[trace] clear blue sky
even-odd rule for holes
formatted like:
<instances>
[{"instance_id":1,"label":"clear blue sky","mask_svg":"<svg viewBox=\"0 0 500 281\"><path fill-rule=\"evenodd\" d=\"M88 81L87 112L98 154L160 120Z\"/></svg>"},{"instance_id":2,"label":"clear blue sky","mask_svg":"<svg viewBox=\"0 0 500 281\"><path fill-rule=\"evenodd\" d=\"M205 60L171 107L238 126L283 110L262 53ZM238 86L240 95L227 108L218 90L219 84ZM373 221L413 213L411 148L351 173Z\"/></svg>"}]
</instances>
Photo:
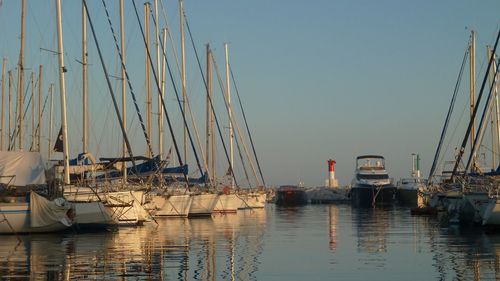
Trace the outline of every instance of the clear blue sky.
<instances>
[{"instance_id":1,"label":"clear blue sky","mask_svg":"<svg viewBox=\"0 0 500 281\"><path fill-rule=\"evenodd\" d=\"M500 24L500 2L491 0L401 1L392 0L366 1L273 1L185 0L184 7L202 63L205 64L204 45L209 42L214 50L219 69L224 76L223 42L230 43L230 59L244 104L267 183L272 185L289 184L322 185L327 177L326 161L330 158L337 160L336 173L341 184L349 184L353 174L355 157L362 154L379 154L385 156L390 175L396 179L409 175L411 153L420 153L424 176L428 173L471 29L477 30L477 79L481 81L485 68L485 45L493 43ZM73 156L81 150L81 68L76 60L81 60L80 33L81 10L79 1L63 1L64 36L71 149ZM91 150L98 156L118 155L120 150L119 129L93 43L91 38L89 44L91 111ZM44 85L56 83L57 57L39 48L56 50L55 1L28 1L25 68L38 68L39 63L44 65ZM19 56L20 0L4 0L0 12L0 57L8 57L10 70L14 68ZM144 95L144 51L131 1L126 1L127 67L131 73L133 86L138 95ZM204 88L190 41L186 39L187 55L188 89L200 132L204 133ZM98 29L98 36L105 51L107 65L113 75L119 75L119 64L101 1L90 1L90 12ZM178 1L164 1L176 50L180 51ZM136 154L145 153L145 144L131 103L128 108L130 120L128 125ZM169 106L179 141L183 130L170 86ZM107 1L115 30L119 30L118 19L118 1ZM142 21L144 2L136 0ZM457 144L464 134L458 129L455 138ZM118 80L112 84L118 96L120 90ZM140 97L141 112L145 114L144 98ZM221 163L219 171L226 170L227 164ZM465 92L469 85L466 80L462 86ZM221 108L220 119L227 119ZM180 88L180 81L176 72L176 84ZM164 26L166 20L161 16L160 21Z\"/></svg>"}]
</instances>

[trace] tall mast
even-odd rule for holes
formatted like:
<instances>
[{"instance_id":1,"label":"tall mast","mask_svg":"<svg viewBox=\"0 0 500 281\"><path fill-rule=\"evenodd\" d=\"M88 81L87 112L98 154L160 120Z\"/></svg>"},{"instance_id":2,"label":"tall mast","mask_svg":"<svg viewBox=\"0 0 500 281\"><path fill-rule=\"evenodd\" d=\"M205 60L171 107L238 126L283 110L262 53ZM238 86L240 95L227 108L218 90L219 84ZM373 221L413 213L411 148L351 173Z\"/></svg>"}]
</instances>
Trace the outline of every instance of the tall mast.
<instances>
[{"instance_id":1,"label":"tall mast","mask_svg":"<svg viewBox=\"0 0 500 281\"><path fill-rule=\"evenodd\" d=\"M216 143L216 137L214 132L215 130L215 118L214 114L215 114L213 110L212 109L210 114L211 118L210 127L211 137L211 141L212 167L211 172L212 170L212 180L215 184L216 182L216 159L217 153L216 148L217 150ZM209 70L207 73L207 86L210 92L210 107L214 109L213 89L212 76L212 66L213 58L211 50L209 52L209 58L208 58L210 63Z\"/></svg>"},{"instance_id":2,"label":"tall mast","mask_svg":"<svg viewBox=\"0 0 500 281\"><path fill-rule=\"evenodd\" d=\"M161 87L160 86L157 98L158 110L158 153L160 160L163 159L163 136L161 132L162 130L162 117L160 113L162 110L161 100L163 88L163 78L161 66L160 61L160 36L159 29L158 6L158 0L155 0L155 37L156 47L157 69L158 79L160 79Z\"/></svg>"},{"instance_id":3,"label":"tall mast","mask_svg":"<svg viewBox=\"0 0 500 281\"><path fill-rule=\"evenodd\" d=\"M166 73L166 69L167 59L166 55L167 45L167 32L168 32L167 28L163 28L162 30L163 38L163 44L165 52L162 56L162 70L161 89L161 93L163 101L165 101L165 93ZM159 99L159 145L162 152L163 145L164 125L163 121L164 115L161 99Z\"/></svg>"},{"instance_id":4,"label":"tall mast","mask_svg":"<svg viewBox=\"0 0 500 281\"><path fill-rule=\"evenodd\" d=\"M498 85L493 84L494 78L494 73L496 73L496 55L492 54L490 46L487 46L488 61L489 60L493 59L490 57L494 56L492 64L492 70L493 74L490 74L490 79L491 87L495 87L493 89L495 112L491 111L491 116L492 138L492 168L493 170L497 169L497 164L496 160L497 156L497 152L500 152L500 130L499 126L500 120L500 111L498 97Z\"/></svg>"},{"instance_id":5,"label":"tall mast","mask_svg":"<svg viewBox=\"0 0 500 281\"><path fill-rule=\"evenodd\" d=\"M182 79L182 96L183 112L186 112L186 78L185 55L185 50L184 21L183 4L182 0L179 0L180 18L180 22L181 44L181 67L182 73L181 71ZM187 129L185 126L184 128L183 142L184 144L184 160L186 164L188 162L187 153Z\"/></svg>"},{"instance_id":6,"label":"tall mast","mask_svg":"<svg viewBox=\"0 0 500 281\"><path fill-rule=\"evenodd\" d=\"M19 61L18 69L19 73L18 84L18 101L19 123L19 150L23 150L24 146L23 138L24 136L23 111L23 105L24 83L24 47L25 41L24 43L25 25L25 4L26 0L22 0L21 26L21 41Z\"/></svg>"},{"instance_id":7,"label":"tall mast","mask_svg":"<svg viewBox=\"0 0 500 281\"><path fill-rule=\"evenodd\" d=\"M88 136L88 79L88 75L87 71L88 67L87 62L87 54L88 56L87 47L87 12L85 6L82 0L82 94L83 102L82 106L83 116L82 115L83 120L82 146L82 152L87 154Z\"/></svg>"},{"instance_id":8,"label":"tall mast","mask_svg":"<svg viewBox=\"0 0 500 281\"><path fill-rule=\"evenodd\" d=\"M207 88L206 111L206 160L208 165L210 165L210 153L211 149L210 145L211 141L211 127L210 127L212 115L210 104L212 95L211 83L212 75L211 71L210 50L210 46L208 43L206 46L206 58ZM213 176L213 169L209 177L211 182L214 182L215 178Z\"/></svg>"},{"instance_id":9,"label":"tall mast","mask_svg":"<svg viewBox=\"0 0 500 281\"><path fill-rule=\"evenodd\" d=\"M61 121L63 140L63 153L64 169L64 173L63 184L70 184L69 163L69 159L68 155L69 153L67 127L66 99L64 74L66 70L64 66L64 56L63 58L64 51L62 33L62 25L61 4L61 0L56 0L56 9L57 25L58 47L59 76L60 91L61 101Z\"/></svg>"},{"instance_id":10,"label":"tall mast","mask_svg":"<svg viewBox=\"0 0 500 281\"><path fill-rule=\"evenodd\" d=\"M52 149L52 136L53 116L53 95L54 85L55 84L51 83L49 88L50 100L50 108L49 117L48 136L48 158L50 161Z\"/></svg>"},{"instance_id":11,"label":"tall mast","mask_svg":"<svg viewBox=\"0 0 500 281\"><path fill-rule=\"evenodd\" d=\"M469 56L470 56L470 115L471 119L473 118L473 114L475 105L475 31L471 30L471 40ZM475 139L475 120L472 124L472 129L470 137L471 146L471 150L474 145ZM473 157L473 169L476 169L476 153L474 153L472 157Z\"/></svg>"},{"instance_id":12,"label":"tall mast","mask_svg":"<svg viewBox=\"0 0 500 281\"><path fill-rule=\"evenodd\" d=\"M35 88L34 77L34 73L32 70L30 79L31 81L31 136L30 151L34 151L35 135L35 104L34 100L35 96Z\"/></svg>"},{"instance_id":13,"label":"tall mast","mask_svg":"<svg viewBox=\"0 0 500 281\"><path fill-rule=\"evenodd\" d=\"M36 131L37 142L36 145L36 151L40 152L41 150L41 140L42 120L42 107L41 102L43 93L42 72L43 74L42 69L43 71L42 65L39 65L39 73L38 94L38 123Z\"/></svg>"},{"instance_id":14,"label":"tall mast","mask_svg":"<svg viewBox=\"0 0 500 281\"><path fill-rule=\"evenodd\" d=\"M151 89L150 72L148 56L149 51L150 47L150 26L149 17L150 3L146 2L144 5L144 11L145 29L146 45L145 56L146 86L146 96L147 114L147 133L149 138L151 138L152 126L152 102ZM152 152L149 146L147 152L148 157L152 157Z\"/></svg>"},{"instance_id":15,"label":"tall mast","mask_svg":"<svg viewBox=\"0 0 500 281\"><path fill-rule=\"evenodd\" d=\"M123 0L120 0L120 8L119 6L120 14L120 22L121 44L121 54L122 52L121 61L121 80L122 102L122 118L124 126L124 132L126 133L127 126L126 125L126 120L127 122L126 115L126 80L125 82L126 77L125 70L124 65L125 67L125 47L124 24L124 7ZM127 157L127 148L125 138L123 138L122 145L122 157ZM126 165L123 165L122 170L124 184L127 180L127 176Z\"/></svg>"},{"instance_id":16,"label":"tall mast","mask_svg":"<svg viewBox=\"0 0 500 281\"><path fill-rule=\"evenodd\" d=\"M12 73L10 70L8 73L8 81L9 79L8 86L8 100L9 106L8 104L9 109L9 113L8 130L8 135L7 133L8 139L8 146L9 150L12 149L12 136L11 138L12 130L12 83L13 85L12 77Z\"/></svg>"},{"instance_id":17,"label":"tall mast","mask_svg":"<svg viewBox=\"0 0 500 281\"><path fill-rule=\"evenodd\" d=\"M226 42L224 45L225 50L226 66L226 78L227 98L228 106L229 124L229 128L230 160L230 169L234 172L233 167L234 169L233 140L234 138L232 124L231 119L232 121L231 104L231 93L230 89L229 72L229 64L228 49L228 45ZM234 189L234 180L232 176L231 180L231 184Z\"/></svg>"},{"instance_id":18,"label":"tall mast","mask_svg":"<svg viewBox=\"0 0 500 281\"><path fill-rule=\"evenodd\" d=\"M7 59L3 57L2 70L2 75L1 82L2 86L1 93L1 120L0 129L1 133L0 138L0 150L4 150L4 137L5 133L4 126L4 105L5 87L5 83L6 67Z\"/></svg>"}]
</instances>

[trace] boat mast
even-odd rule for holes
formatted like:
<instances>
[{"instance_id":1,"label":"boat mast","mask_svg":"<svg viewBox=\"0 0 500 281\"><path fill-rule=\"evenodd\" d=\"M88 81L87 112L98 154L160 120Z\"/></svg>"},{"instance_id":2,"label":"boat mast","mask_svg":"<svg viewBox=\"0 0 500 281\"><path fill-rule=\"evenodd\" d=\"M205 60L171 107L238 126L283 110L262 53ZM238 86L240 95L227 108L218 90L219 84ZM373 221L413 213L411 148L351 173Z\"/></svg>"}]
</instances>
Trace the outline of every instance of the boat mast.
<instances>
[{"instance_id":1,"label":"boat mast","mask_svg":"<svg viewBox=\"0 0 500 281\"><path fill-rule=\"evenodd\" d=\"M54 85L52 82L49 87L50 101L49 123L48 132L48 158L50 161L52 149L52 138L51 140L52 135L53 117L53 93Z\"/></svg>"},{"instance_id":2,"label":"boat mast","mask_svg":"<svg viewBox=\"0 0 500 281\"><path fill-rule=\"evenodd\" d=\"M8 104L9 110L9 115L8 134L7 133L8 140L8 150L11 150L12 148L12 140L11 136L12 132L12 83L13 85L12 77L12 73L10 70L8 73L8 81L9 79L8 88L8 100L9 106Z\"/></svg>"},{"instance_id":3,"label":"boat mast","mask_svg":"<svg viewBox=\"0 0 500 281\"><path fill-rule=\"evenodd\" d=\"M24 83L24 49L25 41L24 43L25 25L25 8L26 0L22 0L21 26L21 42L19 60L18 70L19 74L18 81L18 101L19 123L19 150L23 150L24 145L23 140L24 127L23 116L22 111L23 113L23 105Z\"/></svg>"},{"instance_id":4,"label":"boat mast","mask_svg":"<svg viewBox=\"0 0 500 281\"><path fill-rule=\"evenodd\" d=\"M87 14L86 8L82 0L82 81L83 81L82 85L83 107L83 117L82 115L83 120L82 147L82 152L87 154L88 130L88 108L87 110L88 102L88 82L87 80L88 76L87 69L88 71L87 56L88 55L87 48L87 18L86 20Z\"/></svg>"},{"instance_id":5,"label":"boat mast","mask_svg":"<svg viewBox=\"0 0 500 281\"><path fill-rule=\"evenodd\" d=\"M162 68L161 89L161 96L159 99L159 135L160 147L163 148L164 123L163 122L164 114L162 104L162 99L164 102L165 98L164 99L165 95L166 75L166 70L167 60L166 53L167 35L168 31L166 27L162 29L163 39L163 44L165 51L165 53L162 52ZM171 155L168 156L171 157Z\"/></svg>"},{"instance_id":6,"label":"boat mast","mask_svg":"<svg viewBox=\"0 0 500 281\"><path fill-rule=\"evenodd\" d=\"M3 57L2 70L2 75L1 82L2 86L1 93L1 120L0 129L1 133L0 138L0 150L4 150L4 133L5 135L4 126L4 103L5 89L5 85L6 67L7 59Z\"/></svg>"},{"instance_id":7,"label":"boat mast","mask_svg":"<svg viewBox=\"0 0 500 281\"><path fill-rule=\"evenodd\" d=\"M37 143L36 147L36 151L40 152L41 148L41 140L42 120L42 107L41 103L43 92L42 68L42 65L39 65L39 73L38 94L38 127L36 130Z\"/></svg>"},{"instance_id":8,"label":"boat mast","mask_svg":"<svg viewBox=\"0 0 500 281\"><path fill-rule=\"evenodd\" d=\"M30 151L34 151L34 143L35 135L34 137L35 131L35 106L34 97L35 89L34 77L34 73L32 70L30 79L31 81L31 127L31 136Z\"/></svg>"},{"instance_id":9,"label":"boat mast","mask_svg":"<svg viewBox=\"0 0 500 281\"><path fill-rule=\"evenodd\" d=\"M69 151L68 143L66 105L65 85L64 74L66 70L64 66L64 59L63 55L64 53L62 33L62 27L61 4L61 0L56 0L56 11L57 25L58 47L59 74L60 93L61 99L61 121L63 140L63 153L64 169L64 173L63 184L70 184L69 163L69 159L68 155Z\"/></svg>"},{"instance_id":10,"label":"boat mast","mask_svg":"<svg viewBox=\"0 0 500 281\"><path fill-rule=\"evenodd\" d=\"M207 79L208 79L207 83L210 90L210 102L209 100L211 111L210 109L211 122L210 124L211 140L212 166L212 178L214 183L216 183L216 165L217 151L215 129L215 114L213 109L214 107L213 91L212 74L212 66L213 58L211 50L209 53L210 65L210 70L207 74Z\"/></svg>"},{"instance_id":11,"label":"boat mast","mask_svg":"<svg viewBox=\"0 0 500 281\"><path fill-rule=\"evenodd\" d=\"M158 151L159 159L162 160L163 158L163 149L162 118L162 113L161 115L162 110L161 101L163 94L163 80L164 82L160 61L160 44L159 40L160 40L159 28L158 7L158 0L155 0L155 32L156 36L155 37L156 47L157 69L157 74L161 82L161 87L159 87L158 97L157 101L158 105Z\"/></svg>"},{"instance_id":12,"label":"boat mast","mask_svg":"<svg viewBox=\"0 0 500 281\"><path fill-rule=\"evenodd\" d=\"M231 95L229 77L229 67L228 48L228 44L224 42L226 65L226 78L227 100L228 104L229 126L229 131L230 159L230 169L234 172L233 167L234 169L234 163L233 142L234 137L233 132L232 123L231 102ZM231 181L231 187L234 188L234 181L232 176Z\"/></svg>"},{"instance_id":13,"label":"boat mast","mask_svg":"<svg viewBox=\"0 0 500 281\"><path fill-rule=\"evenodd\" d=\"M471 29L471 42L469 47L470 49L469 53L470 63L470 90L469 88L470 96L470 117L472 121L472 129L470 137L471 149L474 145L475 139L476 138L475 133L475 120L473 120L473 115L475 104L475 31ZM476 159L477 161L476 153L474 152L472 160L472 169L474 170L478 169Z\"/></svg>"},{"instance_id":14,"label":"boat mast","mask_svg":"<svg viewBox=\"0 0 500 281\"><path fill-rule=\"evenodd\" d=\"M122 121L124 125L124 133L126 133L126 115L126 83L125 78L126 80L125 65L125 47L124 24L124 5L123 0L120 0L119 8L120 12L120 26L121 48L121 80L122 102ZM127 157L127 148L124 136L123 138L122 145L122 157ZM122 165L123 182L125 183L127 180L127 174L126 165Z\"/></svg>"},{"instance_id":15,"label":"boat mast","mask_svg":"<svg viewBox=\"0 0 500 281\"><path fill-rule=\"evenodd\" d=\"M496 141L497 146L498 144L498 148L497 152L500 152L500 112L498 94L498 82L494 87L495 104L496 116L496 125L495 125L497 136ZM496 54L492 54L493 56L493 73L496 73L497 64L496 61ZM496 165L493 169L497 169Z\"/></svg>"},{"instance_id":16,"label":"boat mast","mask_svg":"<svg viewBox=\"0 0 500 281\"><path fill-rule=\"evenodd\" d=\"M212 157L214 157L212 134L213 134L212 127L213 122L212 118L212 111L210 105L212 98L212 79L210 45L207 43L206 48L207 80L207 89L206 112L206 159L207 163L210 163L210 151L212 151ZM214 158L212 158L211 173L209 176L211 182L215 182L214 162ZM209 146L212 144L212 147Z\"/></svg>"},{"instance_id":17,"label":"boat mast","mask_svg":"<svg viewBox=\"0 0 500 281\"><path fill-rule=\"evenodd\" d=\"M183 4L182 0L179 0L180 22L181 44L181 65L182 87L182 95L183 99L182 102L183 108L183 112L186 112L186 78L185 55L185 50L184 21ZM184 160L186 164L188 162L187 153L187 129L185 126L184 128L183 142L184 144Z\"/></svg>"},{"instance_id":18,"label":"boat mast","mask_svg":"<svg viewBox=\"0 0 500 281\"><path fill-rule=\"evenodd\" d=\"M145 60L146 82L146 89L147 121L147 134L151 139L152 125L152 104L151 89L150 72L150 68L148 59L148 55L150 48L150 26L149 17L150 3L146 2L144 5L144 9L145 31L146 43ZM152 157L152 151L149 145L147 152L148 157Z\"/></svg>"}]
</instances>

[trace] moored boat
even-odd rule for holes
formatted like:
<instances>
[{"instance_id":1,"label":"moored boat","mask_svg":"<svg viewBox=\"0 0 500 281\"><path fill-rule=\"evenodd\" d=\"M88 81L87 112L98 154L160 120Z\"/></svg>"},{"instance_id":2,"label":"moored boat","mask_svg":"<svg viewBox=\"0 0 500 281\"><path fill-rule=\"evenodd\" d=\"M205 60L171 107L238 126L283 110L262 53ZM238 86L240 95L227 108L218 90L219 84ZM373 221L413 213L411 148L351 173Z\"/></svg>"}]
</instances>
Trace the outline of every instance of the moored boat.
<instances>
[{"instance_id":1,"label":"moored boat","mask_svg":"<svg viewBox=\"0 0 500 281\"><path fill-rule=\"evenodd\" d=\"M395 192L396 190L388 173L385 167L385 161L384 157L377 155L364 155L356 157L356 168L354 177L352 183L350 193L351 202L356 206L363 207L373 207L378 204L392 204L395 199Z\"/></svg>"},{"instance_id":2,"label":"moored boat","mask_svg":"<svg viewBox=\"0 0 500 281\"><path fill-rule=\"evenodd\" d=\"M305 190L296 186L288 185L278 187L276 194L276 200L274 204L284 206L289 206L304 205L308 203L308 198Z\"/></svg>"}]
</instances>

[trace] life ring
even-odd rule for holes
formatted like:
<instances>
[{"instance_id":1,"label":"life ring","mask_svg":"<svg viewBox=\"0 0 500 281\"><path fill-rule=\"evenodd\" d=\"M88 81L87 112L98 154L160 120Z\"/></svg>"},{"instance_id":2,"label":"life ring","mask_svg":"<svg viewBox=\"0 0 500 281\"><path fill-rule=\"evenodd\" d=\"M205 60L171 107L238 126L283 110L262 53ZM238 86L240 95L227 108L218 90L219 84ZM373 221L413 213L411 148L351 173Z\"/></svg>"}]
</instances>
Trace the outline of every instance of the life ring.
<instances>
[{"instance_id":1,"label":"life ring","mask_svg":"<svg viewBox=\"0 0 500 281\"><path fill-rule=\"evenodd\" d=\"M223 193L227 195L231 194L230 193L230 188L227 186L226 185L223 189Z\"/></svg>"}]
</instances>

